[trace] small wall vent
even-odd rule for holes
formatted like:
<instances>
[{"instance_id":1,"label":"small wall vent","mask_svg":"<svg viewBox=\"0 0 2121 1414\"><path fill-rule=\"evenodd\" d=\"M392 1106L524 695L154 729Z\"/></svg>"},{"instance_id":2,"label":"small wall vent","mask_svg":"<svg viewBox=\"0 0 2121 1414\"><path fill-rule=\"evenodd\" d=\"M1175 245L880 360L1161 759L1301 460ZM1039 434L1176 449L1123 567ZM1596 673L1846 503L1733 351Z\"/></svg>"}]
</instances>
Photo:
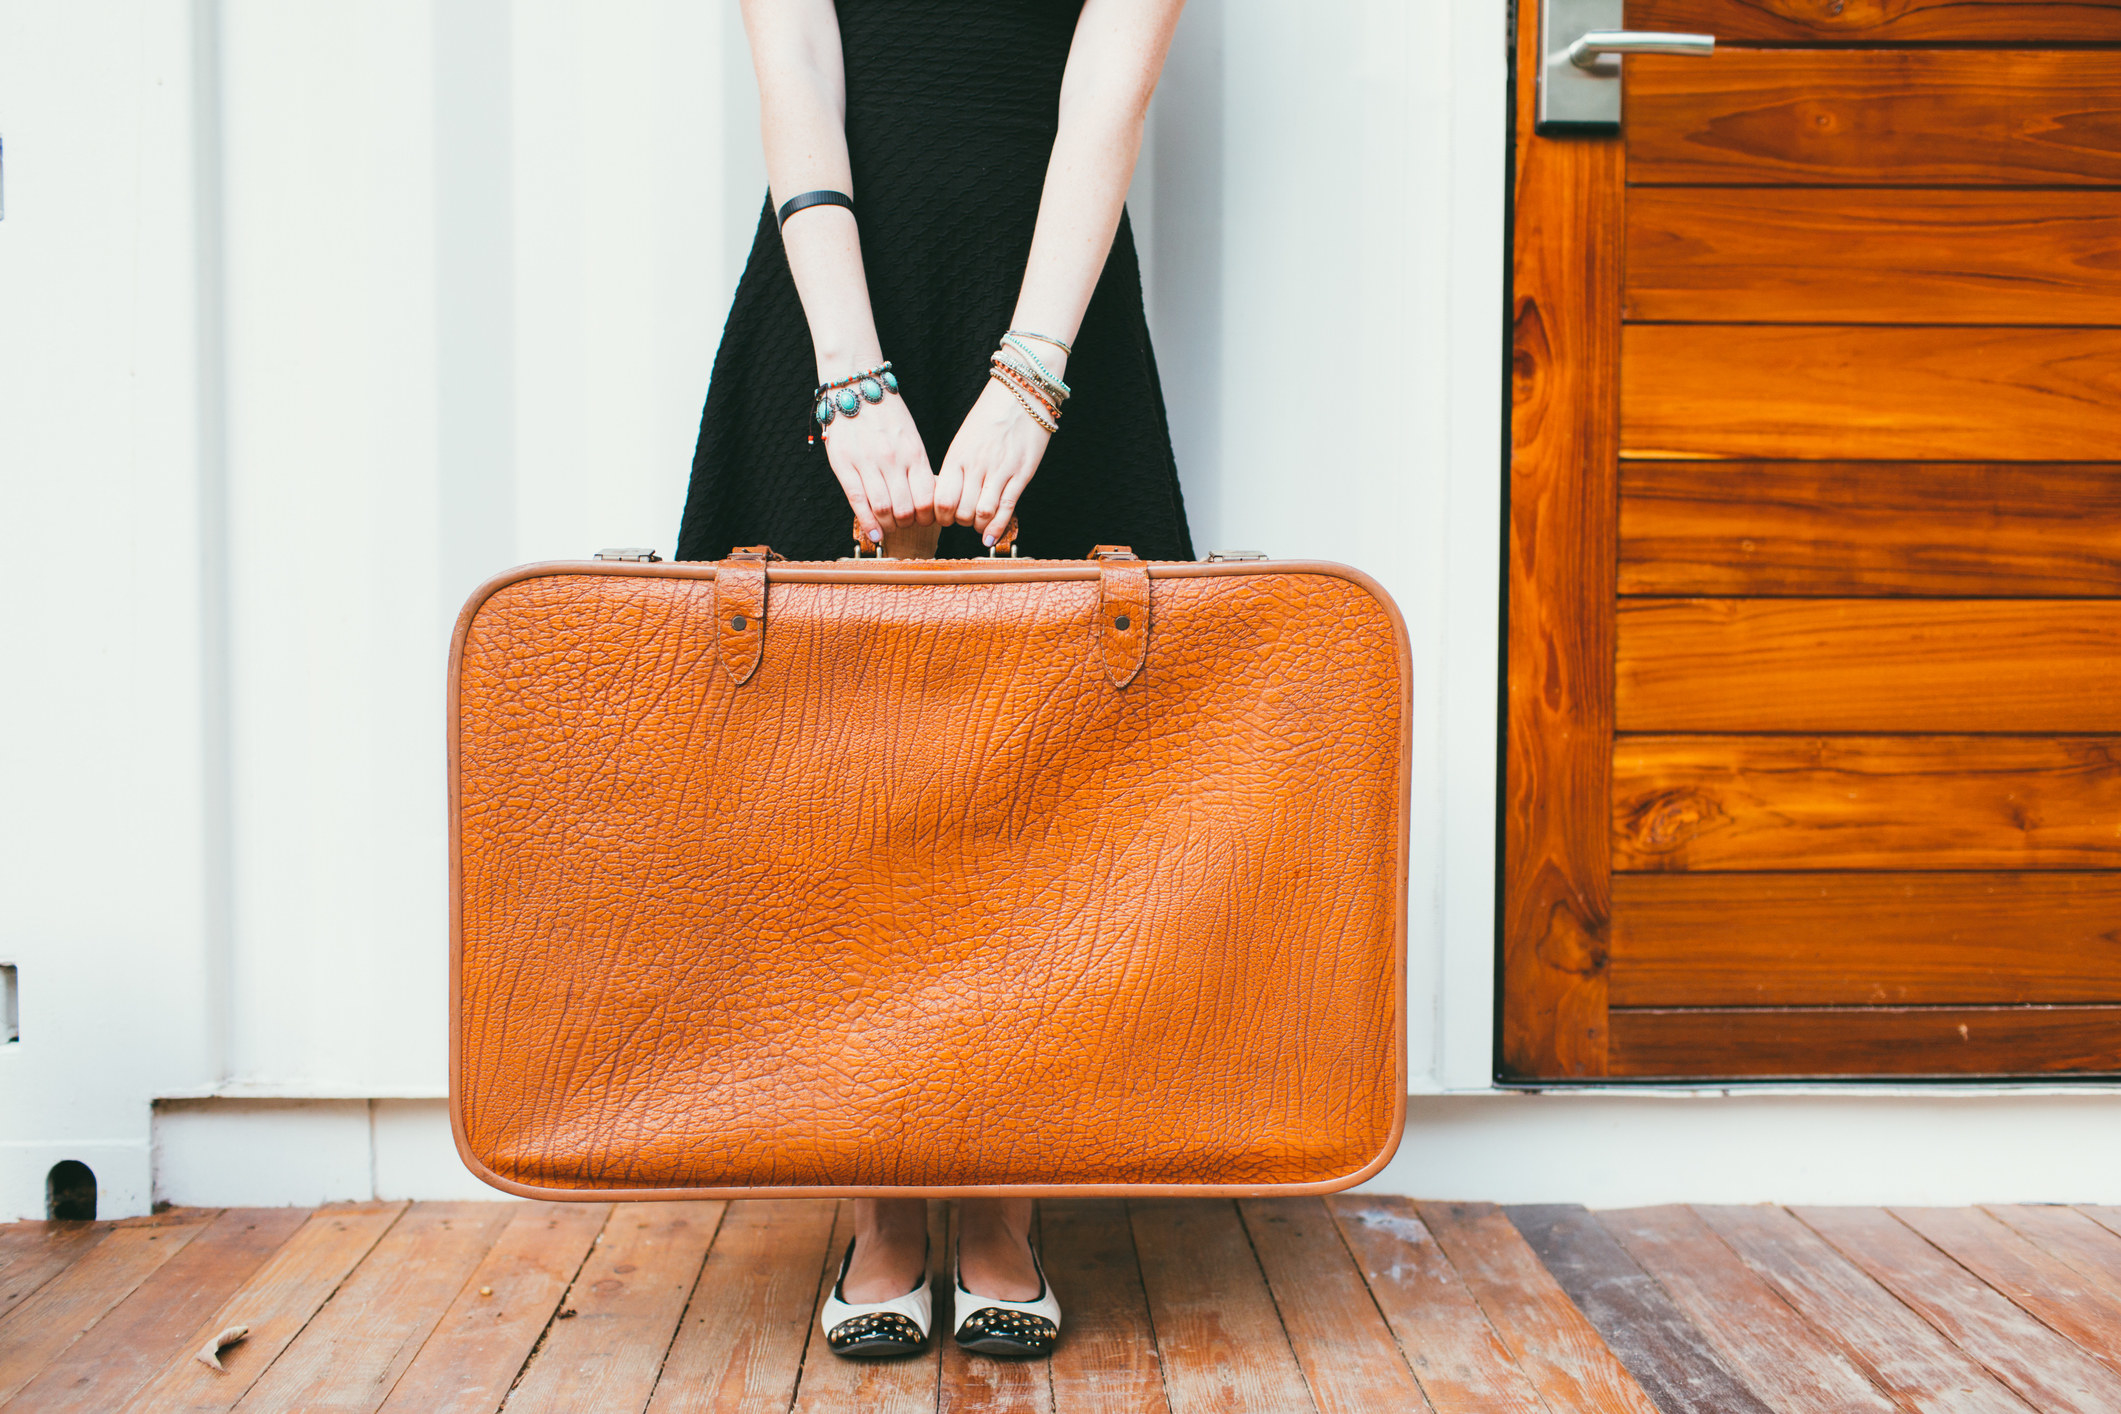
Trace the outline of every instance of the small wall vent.
<instances>
[{"instance_id":1,"label":"small wall vent","mask_svg":"<svg viewBox=\"0 0 2121 1414\"><path fill-rule=\"evenodd\" d=\"M96 1218L97 1198L97 1181L93 1172L86 1164L75 1160L62 1160L51 1168L47 1177L47 1217L55 1221L92 1221Z\"/></svg>"}]
</instances>

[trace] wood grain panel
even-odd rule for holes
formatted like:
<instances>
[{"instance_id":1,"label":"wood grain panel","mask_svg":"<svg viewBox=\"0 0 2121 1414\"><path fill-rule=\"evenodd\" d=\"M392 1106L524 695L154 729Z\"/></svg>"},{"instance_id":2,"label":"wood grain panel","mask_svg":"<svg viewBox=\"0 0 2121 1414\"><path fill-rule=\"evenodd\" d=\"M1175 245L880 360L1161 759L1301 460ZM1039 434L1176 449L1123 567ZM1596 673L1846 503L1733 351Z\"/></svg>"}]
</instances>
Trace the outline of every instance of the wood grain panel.
<instances>
[{"instance_id":1,"label":"wood grain panel","mask_svg":"<svg viewBox=\"0 0 2121 1414\"><path fill-rule=\"evenodd\" d=\"M1628 319L1697 322L2087 325L2121 325L2121 256L2112 232L2121 220L2121 191L1869 191L1750 188L1641 187L1628 196L1624 316Z\"/></svg>"},{"instance_id":2,"label":"wood grain panel","mask_svg":"<svg viewBox=\"0 0 2121 1414\"><path fill-rule=\"evenodd\" d=\"M1545 1414L1544 1404L1407 1198L1364 1193L1326 1200L1373 1296L1437 1414Z\"/></svg>"},{"instance_id":3,"label":"wood grain panel","mask_svg":"<svg viewBox=\"0 0 2121 1414\"><path fill-rule=\"evenodd\" d=\"M734 1201L725 1213L678 1332L657 1380L647 1414L742 1414L754 1410L784 1410L793 1402L821 1272L838 1257L829 1246L838 1206L830 1200Z\"/></svg>"},{"instance_id":4,"label":"wood grain panel","mask_svg":"<svg viewBox=\"0 0 2121 1414\"><path fill-rule=\"evenodd\" d=\"M2121 1003L2121 875L2110 873L1807 873L1630 875L1616 877L1610 999L1616 1007Z\"/></svg>"},{"instance_id":5,"label":"wood grain panel","mask_svg":"<svg viewBox=\"0 0 2121 1414\"><path fill-rule=\"evenodd\" d=\"M502 1403L610 1215L608 1204L532 1202L512 1205L508 1223L383 1404L381 1414L492 1414Z\"/></svg>"},{"instance_id":6,"label":"wood grain panel","mask_svg":"<svg viewBox=\"0 0 2121 1414\"><path fill-rule=\"evenodd\" d=\"M2121 731L2121 600L1774 599L1630 599L1619 605L1615 685L1617 726L1623 732L1723 732L2100 733Z\"/></svg>"},{"instance_id":7,"label":"wood grain panel","mask_svg":"<svg viewBox=\"0 0 2121 1414\"><path fill-rule=\"evenodd\" d=\"M1697 1207L1696 1212L1750 1267L1821 1334L1836 1344L1872 1381L1917 1414L2026 1414L2030 1407L1999 1384L1973 1360L1782 1209L1763 1207Z\"/></svg>"},{"instance_id":8,"label":"wood grain panel","mask_svg":"<svg viewBox=\"0 0 2121 1414\"><path fill-rule=\"evenodd\" d=\"M1612 832L1615 869L1642 871L1733 870L2079 869L2121 866L2121 739L2106 737L1642 737L1623 737L1615 748Z\"/></svg>"},{"instance_id":9,"label":"wood grain panel","mask_svg":"<svg viewBox=\"0 0 2121 1414\"><path fill-rule=\"evenodd\" d=\"M1629 28L1711 32L1724 41L1989 41L2005 43L2121 42L2121 7L2108 0L1894 0L1629 0L1625 10Z\"/></svg>"},{"instance_id":10,"label":"wood grain panel","mask_svg":"<svg viewBox=\"0 0 2121 1414\"><path fill-rule=\"evenodd\" d=\"M2045 1251L1989 1214L1973 1208L1894 1208L1894 1216L2010 1301L2105 1364L2109 1375L2121 1375L2121 1294ZM2121 1383L2109 1383L2108 1390L2121 1394Z\"/></svg>"},{"instance_id":11,"label":"wood grain panel","mask_svg":"<svg viewBox=\"0 0 2121 1414\"><path fill-rule=\"evenodd\" d=\"M1619 528L1619 584L1622 595L1802 595L2121 596L2121 467L2110 463L1690 462L1633 461L1622 465Z\"/></svg>"},{"instance_id":12,"label":"wood grain panel","mask_svg":"<svg viewBox=\"0 0 2121 1414\"><path fill-rule=\"evenodd\" d=\"M1167 1395L1174 1414L1308 1414L1315 1406L1234 1205L1224 1200L1131 1201L1128 1206L1142 1278L1157 1337Z\"/></svg>"},{"instance_id":13,"label":"wood grain panel","mask_svg":"<svg viewBox=\"0 0 2121 1414\"><path fill-rule=\"evenodd\" d=\"M2121 335L2094 329L1632 324L1622 331L1622 455L1643 458L2079 461L2105 459L2121 441Z\"/></svg>"},{"instance_id":14,"label":"wood grain panel","mask_svg":"<svg viewBox=\"0 0 2121 1414\"><path fill-rule=\"evenodd\" d=\"M1602 1212L1597 1219L1701 1330L1720 1353L1723 1363L1781 1414L1901 1414L1900 1407L1882 1393L1737 1257L1689 1208L1672 1206Z\"/></svg>"},{"instance_id":15,"label":"wood grain panel","mask_svg":"<svg viewBox=\"0 0 2121 1414\"><path fill-rule=\"evenodd\" d=\"M1617 452L1622 144L1536 137L1533 131L1534 84L1517 85L1513 247L1513 302L1504 831L1502 1070L1516 1077L1594 1077L1604 1071L1604 961L1610 872L1600 835L1606 807L1612 733L1611 682ZM1535 73L1539 64L1537 25L1518 25L1518 72Z\"/></svg>"},{"instance_id":16,"label":"wood grain panel","mask_svg":"<svg viewBox=\"0 0 2121 1414\"><path fill-rule=\"evenodd\" d=\"M1066 1333L1049 1360L1055 1414L1169 1414L1148 1306L1141 1279L1125 1203L1110 1200L1041 1200L1038 1211L1041 1261L1064 1308Z\"/></svg>"},{"instance_id":17,"label":"wood grain panel","mask_svg":"<svg viewBox=\"0 0 2121 1414\"><path fill-rule=\"evenodd\" d=\"M171 1221L117 1228L92 1250L0 1318L0 1404L4 1404L192 1240L207 1230L216 1213L211 1209L182 1211Z\"/></svg>"},{"instance_id":18,"label":"wood grain panel","mask_svg":"<svg viewBox=\"0 0 2121 1414\"><path fill-rule=\"evenodd\" d=\"M646 1406L727 1204L718 1201L613 1204L610 1216L565 1297L564 1303L506 1401L511 1414L574 1414L591 1409L603 1414L637 1414Z\"/></svg>"},{"instance_id":19,"label":"wood grain panel","mask_svg":"<svg viewBox=\"0 0 2121 1414\"><path fill-rule=\"evenodd\" d=\"M1490 1321L1551 1410L1596 1410L1603 1414L1658 1414L1654 1403L1546 1269L1499 1208L1482 1203L1422 1203L1418 1209L1423 1222L1479 1302Z\"/></svg>"},{"instance_id":20,"label":"wood grain panel","mask_svg":"<svg viewBox=\"0 0 2121 1414\"><path fill-rule=\"evenodd\" d=\"M177 1350L165 1352L161 1373L124 1407L131 1414L221 1414L234 1408L401 1215L407 1204L397 1202L335 1205L318 1209L217 1311L202 1307L193 1312L194 1326ZM217 1372L192 1356L214 1333L238 1324L249 1326L248 1337L220 1352L225 1369Z\"/></svg>"},{"instance_id":21,"label":"wood grain panel","mask_svg":"<svg viewBox=\"0 0 2121 1414\"><path fill-rule=\"evenodd\" d=\"M1873 49L1788 51L1725 49L1708 59L1637 55L1625 64L1627 175L1632 184L1783 182L1856 185L2098 185L2121 183L2121 53L2098 50L1913 50Z\"/></svg>"},{"instance_id":22,"label":"wood grain panel","mask_svg":"<svg viewBox=\"0 0 2121 1414\"><path fill-rule=\"evenodd\" d=\"M501 1232L510 1214L507 1207L490 1202L427 1202L413 1204L259 1380L241 1404L242 1414L372 1414L390 1393Z\"/></svg>"},{"instance_id":23,"label":"wood grain panel","mask_svg":"<svg viewBox=\"0 0 2121 1414\"><path fill-rule=\"evenodd\" d=\"M1532 1205L1507 1208L1507 1215L1557 1281L1664 1414L1777 1414L1727 1369L1714 1347L1693 1321L1589 1212L1577 1205Z\"/></svg>"},{"instance_id":24,"label":"wood grain panel","mask_svg":"<svg viewBox=\"0 0 2121 1414\"><path fill-rule=\"evenodd\" d=\"M1274 1294L1282 1322L1320 1414L1372 1414L1380 1409L1429 1414L1431 1409L1407 1361L1401 1357L1378 1308L1324 1204L1318 1198L1244 1200L1238 1206L1256 1256Z\"/></svg>"},{"instance_id":25,"label":"wood grain panel","mask_svg":"<svg viewBox=\"0 0 2121 1414\"><path fill-rule=\"evenodd\" d=\"M7 1407L42 1414L105 1414L125 1407L127 1399L168 1363L170 1355L197 1326L200 1312L218 1310L309 1218L306 1209L256 1208L225 1211L35 1377Z\"/></svg>"},{"instance_id":26,"label":"wood grain panel","mask_svg":"<svg viewBox=\"0 0 2121 1414\"><path fill-rule=\"evenodd\" d=\"M1993 1205L1984 1210L2053 1257L2063 1261L2080 1274L2100 1284L2110 1296L2121 1299L2121 1237L2103 1227L2082 1211L2059 1205ZM2121 1353L2121 1341L2112 1348Z\"/></svg>"},{"instance_id":27,"label":"wood grain panel","mask_svg":"<svg viewBox=\"0 0 2121 1414\"><path fill-rule=\"evenodd\" d=\"M111 1229L106 1225L69 1221L22 1224L19 1238L11 1243L0 1264L0 1316L6 1315L103 1241Z\"/></svg>"},{"instance_id":28,"label":"wood grain panel","mask_svg":"<svg viewBox=\"0 0 2121 1414\"><path fill-rule=\"evenodd\" d=\"M1882 1076L2048 1075L2066 1072L2121 1073L2121 1007L1973 1007L1965 1008L1889 1008L1612 1010L1612 1074L1648 1078L1784 1078Z\"/></svg>"},{"instance_id":29,"label":"wood grain panel","mask_svg":"<svg viewBox=\"0 0 2121 1414\"><path fill-rule=\"evenodd\" d=\"M2045 1414L2114 1414L2121 1409L2121 1377L2022 1310L1885 1211L1858 1208L1794 1208L1790 1211Z\"/></svg>"}]
</instances>

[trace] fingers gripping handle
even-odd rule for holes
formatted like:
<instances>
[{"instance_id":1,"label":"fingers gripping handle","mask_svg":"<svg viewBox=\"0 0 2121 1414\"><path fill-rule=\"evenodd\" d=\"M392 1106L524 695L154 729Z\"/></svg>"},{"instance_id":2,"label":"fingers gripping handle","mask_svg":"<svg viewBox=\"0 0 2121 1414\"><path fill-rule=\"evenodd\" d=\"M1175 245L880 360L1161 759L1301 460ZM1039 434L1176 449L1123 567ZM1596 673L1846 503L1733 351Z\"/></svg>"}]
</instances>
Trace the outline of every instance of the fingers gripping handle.
<instances>
[{"instance_id":1,"label":"fingers gripping handle","mask_svg":"<svg viewBox=\"0 0 2121 1414\"><path fill-rule=\"evenodd\" d=\"M882 550L880 545L870 540L859 519L853 521L854 558L863 558L867 555L882 558ZM1019 528L1018 518L1012 517L1006 529L990 549L990 556L997 557L1005 555L1013 558L1016 554L1015 545Z\"/></svg>"}]
</instances>

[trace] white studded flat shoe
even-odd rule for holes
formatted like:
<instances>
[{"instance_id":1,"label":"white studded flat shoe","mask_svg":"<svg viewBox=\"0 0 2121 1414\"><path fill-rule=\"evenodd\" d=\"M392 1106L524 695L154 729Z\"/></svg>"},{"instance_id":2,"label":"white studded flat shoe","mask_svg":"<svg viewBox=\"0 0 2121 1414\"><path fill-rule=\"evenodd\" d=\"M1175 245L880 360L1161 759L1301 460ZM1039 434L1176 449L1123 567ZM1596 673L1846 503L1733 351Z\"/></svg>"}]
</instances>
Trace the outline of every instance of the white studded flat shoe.
<instances>
[{"instance_id":1,"label":"white studded flat shoe","mask_svg":"<svg viewBox=\"0 0 2121 1414\"><path fill-rule=\"evenodd\" d=\"M832 1289L820 1311L820 1324L829 1347L836 1356L858 1359L876 1359L916 1353L925 1346L932 1321L932 1294L924 1253L922 1277L909 1293L880 1302L857 1303L844 1300L843 1287L855 1244L850 1240Z\"/></svg>"},{"instance_id":2,"label":"white studded flat shoe","mask_svg":"<svg viewBox=\"0 0 2121 1414\"><path fill-rule=\"evenodd\" d=\"M987 1355L1040 1356L1050 1354L1056 1343L1061 1320L1060 1308L1043 1271L1036 1245L1031 1246L1031 1256L1041 1284L1037 1296L1028 1301L1013 1301L970 1293L963 1284L961 1269L954 1264L955 1303L958 1314L954 1339L962 1349Z\"/></svg>"}]
</instances>

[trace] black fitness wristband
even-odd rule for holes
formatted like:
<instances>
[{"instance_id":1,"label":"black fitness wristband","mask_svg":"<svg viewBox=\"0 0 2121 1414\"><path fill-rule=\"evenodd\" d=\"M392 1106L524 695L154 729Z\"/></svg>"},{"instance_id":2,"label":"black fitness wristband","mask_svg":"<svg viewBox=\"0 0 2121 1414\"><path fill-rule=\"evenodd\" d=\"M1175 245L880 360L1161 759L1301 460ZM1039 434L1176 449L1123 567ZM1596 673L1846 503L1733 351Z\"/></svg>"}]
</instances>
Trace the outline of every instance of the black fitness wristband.
<instances>
[{"instance_id":1,"label":"black fitness wristband","mask_svg":"<svg viewBox=\"0 0 2121 1414\"><path fill-rule=\"evenodd\" d=\"M821 189L802 193L790 198L779 208L777 222L781 227L795 213L813 206L828 205L842 206L853 212L854 203L851 197L841 192Z\"/></svg>"}]
</instances>

